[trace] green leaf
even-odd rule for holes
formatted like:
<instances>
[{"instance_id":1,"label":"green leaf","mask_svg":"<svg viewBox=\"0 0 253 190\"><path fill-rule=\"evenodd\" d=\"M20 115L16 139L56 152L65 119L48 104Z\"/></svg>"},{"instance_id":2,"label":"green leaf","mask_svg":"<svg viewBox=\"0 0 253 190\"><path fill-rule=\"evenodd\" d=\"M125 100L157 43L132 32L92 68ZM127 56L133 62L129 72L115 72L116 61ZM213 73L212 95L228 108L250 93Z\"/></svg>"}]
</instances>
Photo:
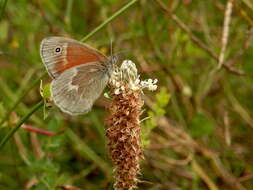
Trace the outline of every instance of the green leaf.
<instances>
[{"instance_id":1,"label":"green leaf","mask_svg":"<svg viewBox=\"0 0 253 190\"><path fill-rule=\"evenodd\" d=\"M2 102L0 102L0 119L2 119L5 113L5 110Z\"/></svg>"},{"instance_id":2,"label":"green leaf","mask_svg":"<svg viewBox=\"0 0 253 190\"><path fill-rule=\"evenodd\" d=\"M154 111L148 111L148 115L149 119L146 120L142 128L141 135L142 147L145 147L149 145L150 143L149 138L148 140L149 135L154 128L155 128L157 124L156 123L157 118L163 115L165 115L166 111L164 108L168 105L171 96L169 93L166 88L161 88L161 89L156 95L156 103L152 106L154 107Z\"/></svg>"},{"instance_id":3,"label":"green leaf","mask_svg":"<svg viewBox=\"0 0 253 190\"><path fill-rule=\"evenodd\" d=\"M42 87L42 97L45 99L50 99L51 97L51 90L50 92L51 83L47 84Z\"/></svg>"},{"instance_id":4,"label":"green leaf","mask_svg":"<svg viewBox=\"0 0 253 190\"><path fill-rule=\"evenodd\" d=\"M253 47L251 47L248 49L249 50L245 52L242 62L243 62L242 67L242 68L245 73L249 75L252 74L253 70L252 58L252 54L251 52L253 51Z\"/></svg>"},{"instance_id":5,"label":"green leaf","mask_svg":"<svg viewBox=\"0 0 253 190\"><path fill-rule=\"evenodd\" d=\"M166 88L161 88L160 92L156 94L156 100L158 105L156 106L160 107L164 107L168 104L171 97L171 96L168 92Z\"/></svg>"},{"instance_id":6,"label":"green leaf","mask_svg":"<svg viewBox=\"0 0 253 190\"><path fill-rule=\"evenodd\" d=\"M213 133L214 126L215 126L213 122L210 120L204 115L200 113L198 113L191 119L189 124L190 128L190 132L193 137L201 137L209 135Z\"/></svg>"},{"instance_id":7,"label":"green leaf","mask_svg":"<svg viewBox=\"0 0 253 190\"><path fill-rule=\"evenodd\" d=\"M0 42L7 40L8 34L8 29L9 25L7 21L2 21L0 24L0 35L1 33L0 38Z\"/></svg>"}]
</instances>

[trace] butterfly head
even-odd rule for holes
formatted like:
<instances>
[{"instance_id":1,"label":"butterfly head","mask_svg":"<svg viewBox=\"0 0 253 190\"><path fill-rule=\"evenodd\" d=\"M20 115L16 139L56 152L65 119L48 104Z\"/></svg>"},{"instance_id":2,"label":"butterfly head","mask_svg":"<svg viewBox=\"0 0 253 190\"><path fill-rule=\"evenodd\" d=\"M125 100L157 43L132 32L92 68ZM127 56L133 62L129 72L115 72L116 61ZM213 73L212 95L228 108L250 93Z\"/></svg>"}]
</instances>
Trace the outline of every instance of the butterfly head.
<instances>
[{"instance_id":1,"label":"butterfly head","mask_svg":"<svg viewBox=\"0 0 253 190\"><path fill-rule=\"evenodd\" d=\"M118 57L115 53L114 55L110 56L110 61L111 65L116 65L118 61Z\"/></svg>"},{"instance_id":2,"label":"butterfly head","mask_svg":"<svg viewBox=\"0 0 253 190\"><path fill-rule=\"evenodd\" d=\"M110 76L115 69L116 69L118 61L118 56L117 55L113 55L109 57L108 68L109 74Z\"/></svg>"}]
</instances>

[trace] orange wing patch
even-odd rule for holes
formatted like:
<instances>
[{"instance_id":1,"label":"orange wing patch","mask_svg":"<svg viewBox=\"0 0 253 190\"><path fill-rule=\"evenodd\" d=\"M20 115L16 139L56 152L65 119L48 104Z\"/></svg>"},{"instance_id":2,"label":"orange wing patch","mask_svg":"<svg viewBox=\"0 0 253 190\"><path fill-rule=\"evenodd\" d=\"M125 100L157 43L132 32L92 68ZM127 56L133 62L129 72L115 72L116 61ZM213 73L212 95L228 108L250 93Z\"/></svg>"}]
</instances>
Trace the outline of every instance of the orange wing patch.
<instances>
[{"instance_id":1,"label":"orange wing patch","mask_svg":"<svg viewBox=\"0 0 253 190\"><path fill-rule=\"evenodd\" d=\"M83 45L82 44L72 43L68 43L65 52L66 55L55 65L55 69L58 75L68 69L78 65L84 64L92 62L103 62L107 61L107 57L102 54L99 52Z\"/></svg>"}]
</instances>

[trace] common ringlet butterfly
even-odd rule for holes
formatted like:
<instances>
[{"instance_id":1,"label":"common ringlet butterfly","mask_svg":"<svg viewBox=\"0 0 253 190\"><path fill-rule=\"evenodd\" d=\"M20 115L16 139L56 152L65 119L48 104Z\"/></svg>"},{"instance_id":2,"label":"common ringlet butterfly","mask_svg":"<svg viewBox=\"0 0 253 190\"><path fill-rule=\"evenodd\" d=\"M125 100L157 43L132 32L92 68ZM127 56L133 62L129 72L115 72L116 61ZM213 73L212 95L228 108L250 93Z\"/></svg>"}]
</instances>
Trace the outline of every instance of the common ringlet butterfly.
<instances>
[{"instance_id":1,"label":"common ringlet butterfly","mask_svg":"<svg viewBox=\"0 0 253 190\"><path fill-rule=\"evenodd\" d=\"M64 112L73 115L77 115L89 112L95 100L100 96L108 82L113 69L113 67L116 62L116 56L107 57L95 49L83 43L72 39L61 37L49 37L42 40L40 47L41 58L49 74L53 79L51 86L51 94L55 104Z\"/></svg>"}]
</instances>

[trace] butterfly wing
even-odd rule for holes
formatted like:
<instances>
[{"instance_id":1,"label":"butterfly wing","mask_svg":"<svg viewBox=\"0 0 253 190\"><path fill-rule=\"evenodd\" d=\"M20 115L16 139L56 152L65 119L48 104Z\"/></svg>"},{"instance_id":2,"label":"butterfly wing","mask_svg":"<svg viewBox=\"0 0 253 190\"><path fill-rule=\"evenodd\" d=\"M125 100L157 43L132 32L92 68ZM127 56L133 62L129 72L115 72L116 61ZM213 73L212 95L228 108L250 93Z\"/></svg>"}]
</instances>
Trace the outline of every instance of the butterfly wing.
<instances>
[{"instance_id":1,"label":"butterfly wing","mask_svg":"<svg viewBox=\"0 0 253 190\"><path fill-rule=\"evenodd\" d=\"M108 58L104 55L95 49L88 46L75 40L62 37L49 37L42 40L40 48L40 52L42 60L45 65L48 72L52 78L56 78L62 73L66 70L76 66L78 65L85 64L93 62L107 62Z\"/></svg>"},{"instance_id":2,"label":"butterfly wing","mask_svg":"<svg viewBox=\"0 0 253 190\"><path fill-rule=\"evenodd\" d=\"M109 78L108 74L107 74L105 66L96 62L91 63L83 64L71 68L66 70L62 73L55 79L53 81L51 87L51 91L53 99L55 103L62 111L72 115L77 115L86 113L90 111L94 102L100 95L108 82Z\"/></svg>"}]
</instances>

